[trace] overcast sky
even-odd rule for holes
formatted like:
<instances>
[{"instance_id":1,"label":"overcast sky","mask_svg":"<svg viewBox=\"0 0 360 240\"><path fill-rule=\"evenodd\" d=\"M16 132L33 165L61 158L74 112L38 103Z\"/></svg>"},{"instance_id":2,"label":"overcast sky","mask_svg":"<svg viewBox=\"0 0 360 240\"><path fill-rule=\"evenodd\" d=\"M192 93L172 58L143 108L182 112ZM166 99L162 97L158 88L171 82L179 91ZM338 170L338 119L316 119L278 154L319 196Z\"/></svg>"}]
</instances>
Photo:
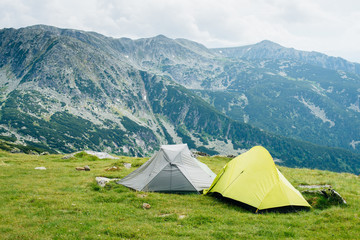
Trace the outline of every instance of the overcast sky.
<instances>
[{"instance_id":1,"label":"overcast sky","mask_svg":"<svg viewBox=\"0 0 360 240\"><path fill-rule=\"evenodd\" d=\"M0 0L0 28L18 28L38 24L44 24L64 28L70 28L97 32L112 37L129 37L133 39L155 36L161 34L171 38L184 38L201 43L208 47L224 47L239 46L256 43L265 39L276 42L284 46L302 50L322 52L332 56L339 56L351 61L360 62L360 1L356 0Z\"/></svg>"}]
</instances>

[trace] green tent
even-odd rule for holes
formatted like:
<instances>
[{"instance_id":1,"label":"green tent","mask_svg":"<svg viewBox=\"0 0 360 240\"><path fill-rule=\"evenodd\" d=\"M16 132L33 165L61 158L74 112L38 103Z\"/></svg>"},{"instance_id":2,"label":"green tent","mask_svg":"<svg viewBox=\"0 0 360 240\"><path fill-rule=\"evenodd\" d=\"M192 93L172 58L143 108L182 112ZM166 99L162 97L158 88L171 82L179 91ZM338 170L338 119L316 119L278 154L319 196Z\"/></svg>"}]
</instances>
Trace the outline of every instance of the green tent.
<instances>
[{"instance_id":1,"label":"green tent","mask_svg":"<svg viewBox=\"0 0 360 240\"><path fill-rule=\"evenodd\" d=\"M232 199L256 208L256 211L267 209L290 206L311 207L303 197L299 191L294 188L276 167L270 153L264 148L260 146L256 146L235 158L226 164L214 180L209 189L204 190L204 194L217 193L221 194L224 197Z\"/></svg>"}]
</instances>

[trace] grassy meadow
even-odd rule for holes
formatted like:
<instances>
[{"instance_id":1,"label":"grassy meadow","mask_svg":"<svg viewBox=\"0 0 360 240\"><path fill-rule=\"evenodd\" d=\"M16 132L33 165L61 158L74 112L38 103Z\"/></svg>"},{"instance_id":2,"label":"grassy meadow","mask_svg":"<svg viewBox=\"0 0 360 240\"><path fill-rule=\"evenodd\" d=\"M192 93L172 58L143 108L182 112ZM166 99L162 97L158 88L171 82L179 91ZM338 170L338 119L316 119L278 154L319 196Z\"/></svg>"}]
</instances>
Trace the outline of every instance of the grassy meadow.
<instances>
[{"instance_id":1,"label":"grassy meadow","mask_svg":"<svg viewBox=\"0 0 360 240\"><path fill-rule=\"evenodd\" d=\"M137 192L111 182L104 188L99 187L94 180L98 176L122 178L145 162L148 158L139 158L121 157L117 160L111 159L100 160L95 157L84 155L69 159L62 159L63 155L50 155L40 156L0 152L0 239L147 239L312 239L360 239L360 177L352 174L304 169L279 168L286 178L296 187L300 184L329 184L347 200L348 206L333 206L326 208L313 208L309 211L303 211L292 213L274 213L254 214L238 206L227 203L214 197L195 194L186 195ZM206 163L216 174L229 159L222 157L200 157L199 160ZM76 171L75 167L82 167L89 165L92 171ZM124 162L132 163L133 167L129 170L123 167ZM142 203L149 203L152 207L146 210L142 208ZM105 171L112 166L119 166L117 171ZM34 167L46 166L46 170L35 170Z\"/></svg>"}]
</instances>

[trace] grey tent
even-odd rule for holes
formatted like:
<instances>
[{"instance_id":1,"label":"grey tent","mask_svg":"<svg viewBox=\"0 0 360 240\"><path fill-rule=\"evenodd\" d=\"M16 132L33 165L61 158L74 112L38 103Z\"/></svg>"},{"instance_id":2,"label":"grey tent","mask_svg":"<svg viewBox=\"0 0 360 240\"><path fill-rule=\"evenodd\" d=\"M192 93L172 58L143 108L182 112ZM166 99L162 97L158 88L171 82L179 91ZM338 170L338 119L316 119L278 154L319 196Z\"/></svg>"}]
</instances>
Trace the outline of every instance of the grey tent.
<instances>
[{"instance_id":1,"label":"grey tent","mask_svg":"<svg viewBox=\"0 0 360 240\"><path fill-rule=\"evenodd\" d=\"M177 145L163 145L155 155L145 163L137 169L116 183L118 183L138 191L170 192L198 192L204 189L209 188L216 176L207 166L191 156L191 152L188 148L187 144L181 144Z\"/></svg>"}]
</instances>

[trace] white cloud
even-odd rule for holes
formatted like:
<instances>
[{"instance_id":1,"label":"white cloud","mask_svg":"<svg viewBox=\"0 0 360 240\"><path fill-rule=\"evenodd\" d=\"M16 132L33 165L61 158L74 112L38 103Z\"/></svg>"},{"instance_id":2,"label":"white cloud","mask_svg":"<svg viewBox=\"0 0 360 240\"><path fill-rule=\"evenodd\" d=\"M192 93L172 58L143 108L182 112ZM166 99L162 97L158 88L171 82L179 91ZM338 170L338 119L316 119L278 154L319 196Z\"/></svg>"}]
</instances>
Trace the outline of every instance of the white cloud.
<instances>
[{"instance_id":1,"label":"white cloud","mask_svg":"<svg viewBox=\"0 0 360 240\"><path fill-rule=\"evenodd\" d=\"M271 40L285 46L305 50L312 50L332 54L360 62L360 49L358 45L360 36L360 2L353 0L316 0L225 0L221 1L213 0L93 0L0 0L0 28L7 27L22 27L37 24L45 24L60 27L94 31L113 37L126 37L135 38L150 37L160 34L173 38L185 38L202 43L209 47L215 47L238 46L255 43L265 39Z\"/></svg>"}]
</instances>

